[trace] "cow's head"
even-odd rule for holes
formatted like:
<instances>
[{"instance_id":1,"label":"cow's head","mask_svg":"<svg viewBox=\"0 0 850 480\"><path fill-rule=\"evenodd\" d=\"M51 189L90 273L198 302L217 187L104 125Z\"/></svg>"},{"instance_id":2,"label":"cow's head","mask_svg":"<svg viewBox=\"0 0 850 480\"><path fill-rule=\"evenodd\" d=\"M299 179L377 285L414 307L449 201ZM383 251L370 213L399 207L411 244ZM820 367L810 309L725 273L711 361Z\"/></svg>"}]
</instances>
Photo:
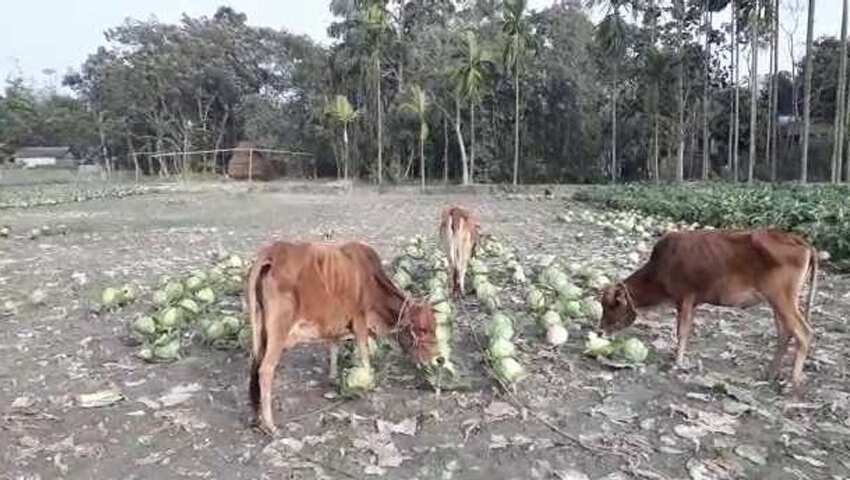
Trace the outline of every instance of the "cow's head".
<instances>
[{"instance_id":1,"label":"cow's head","mask_svg":"<svg viewBox=\"0 0 850 480\"><path fill-rule=\"evenodd\" d=\"M600 327L605 334L610 334L623 329L633 324L637 316L636 310L629 291L624 283L619 283L606 287L602 292L600 302L603 309L603 314L600 323Z\"/></svg>"},{"instance_id":2,"label":"cow's head","mask_svg":"<svg viewBox=\"0 0 850 480\"><path fill-rule=\"evenodd\" d=\"M411 303L404 309L400 323L401 327L398 332L398 340L402 347L413 356L418 363L423 364L431 363L438 355L436 332L437 323L433 308L427 301L422 303Z\"/></svg>"}]
</instances>

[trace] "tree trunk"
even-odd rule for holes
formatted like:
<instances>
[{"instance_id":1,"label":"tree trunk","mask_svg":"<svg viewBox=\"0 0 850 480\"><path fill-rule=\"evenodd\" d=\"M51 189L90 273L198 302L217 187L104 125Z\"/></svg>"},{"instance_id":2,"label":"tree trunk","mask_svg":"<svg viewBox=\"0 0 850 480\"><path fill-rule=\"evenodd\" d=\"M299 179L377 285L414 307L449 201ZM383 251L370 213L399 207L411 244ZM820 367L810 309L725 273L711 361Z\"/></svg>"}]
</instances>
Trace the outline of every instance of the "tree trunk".
<instances>
[{"instance_id":1,"label":"tree trunk","mask_svg":"<svg viewBox=\"0 0 850 480\"><path fill-rule=\"evenodd\" d=\"M652 152L648 157L647 164L647 171L649 172L651 179L658 183L658 152L659 148L658 141L658 124L657 120L659 101L659 88L657 79L653 78L652 85L652 103L651 107L653 122L651 137L650 141L653 145ZM651 39L650 37L651 46L654 50L657 40L657 18L655 14L655 0L650 0L649 5L649 11L651 15Z\"/></svg>"},{"instance_id":2,"label":"tree trunk","mask_svg":"<svg viewBox=\"0 0 850 480\"><path fill-rule=\"evenodd\" d=\"M466 151L462 135L461 127L460 104L459 100L455 97L455 111L456 117L455 126L455 130L459 147L460 148L462 169L462 185L469 185L468 165L467 160Z\"/></svg>"},{"instance_id":3,"label":"tree trunk","mask_svg":"<svg viewBox=\"0 0 850 480\"><path fill-rule=\"evenodd\" d=\"M98 112L97 116L98 130L100 141L100 147L106 172L107 178L111 178L112 172L112 167L108 152L106 138L104 123L104 112Z\"/></svg>"},{"instance_id":4,"label":"tree trunk","mask_svg":"<svg viewBox=\"0 0 850 480\"><path fill-rule=\"evenodd\" d=\"M470 153L469 168L470 182L475 185L475 106L472 100L470 100L470 106L469 104L470 112Z\"/></svg>"},{"instance_id":5,"label":"tree trunk","mask_svg":"<svg viewBox=\"0 0 850 480\"><path fill-rule=\"evenodd\" d=\"M705 43L706 59L704 69L704 77L702 137L703 142L702 157L702 164L701 177L703 181L708 180L710 168L710 141L711 143L709 128L710 93L710 71L709 66L711 55L710 31L712 23L711 20L711 13L707 11L704 15L706 20L705 29ZM706 0L705 7L708 11L708 2Z\"/></svg>"},{"instance_id":6,"label":"tree trunk","mask_svg":"<svg viewBox=\"0 0 850 480\"><path fill-rule=\"evenodd\" d=\"M614 67L612 87L611 95L612 121L611 155L611 176L612 182L616 183L618 178L617 161L617 95L618 69L616 63Z\"/></svg>"},{"instance_id":7,"label":"tree trunk","mask_svg":"<svg viewBox=\"0 0 850 480\"><path fill-rule=\"evenodd\" d=\"M847 0L843 0L842 5L841 40L839 75L837 89L834 125L833 148L831 170L831 183L839 183L842 178L843 155L844 120L847 60Z\"/></svg>"},{"instance_id":8,"label":"tree trunk","mask_svg":"<svg viewBox=\"0 0 850 480\"><path fill-rule=\"evenodd\" d=\"M730 78L732 81L732 87L730 91L730 110L728 140L728 150L727 165L734 170L734 161L733 157L734 145L734 140L735 94L737 87L735 76L736 67L735 62L736 27L735 14L735 0L731 0L731 9L730 20L731 24L730 47Z\"/></svg>"},{"instance_id":9,"label":"tree trunk","mask_svg":"<svg viewBox=\"0 0 850 480\"><path fill-rule=\"evenodd\" d=\"M443 155L443 178L444 184L448 184L448 163L449 149L448 144L449 140L448 133L448 125L447 127L448 120L444 114L443 121L444 144Z\"/></svg>"},{"instance_id":10,"label":"tree trunk","mask_svg":"<svg viewBox=\"0 0 850 480\"><path fill-rule=\"evenodd\" d=\"M659 122L658 113L655 113L654 117L654 141L655 147L654 151L653 168L654 179L656 184L660 183L659 146Z\"/></svg>"},{"instance_id":11,"label":"tree trunk","mask_svg":"<svg viewBox=\"0 0 850 480\"><path fill-rule=\"evenodd\" d=\"M771 182L775 183L777 179L778 133L778 100L779 80L778 76L779 68L778 64L779 56L779 18L780 0L775 0L774 4L773 31L773 60L772 89L771 107L773 120L770 141L772 145L770 159L770 168Z\"/></svg>"},{"instance_id":12,"label":"tree trunk","mask_svg":"<svg viewBox=\"0 0 850 480\"><path fill-rule=\"evenodd\" d=\"M381 78L380 55L380 51L379 49L375 56L377 104L377 141L378 145L377 156L377 165L378 185L382 185L382 149L383 145L382 140L382 107Z\"/></svg>"},{"instance_id":13,"label":"tree trunk","mask_svg":"<svg viewBox=\"0 0 850 480\"><path fill-rule=\"evenodd\" d=\"M758 77L758 45L757 41L759 33L758 26L758 9L759 1L754 1L754 8L750 18L751 38L751 61L750 84L750 139L748 165L747 184L753 184L754 167L757 151L757 123Z\"/></svg>"},{"instance_id":14,"label":"tree trunk","mask_svg":"<svg viewBox=\"0 0 850 480\"><path fill-rule=\"evenodd\" d=\"M678 0L679 7L677 16L678 38L678 43L677 43L679 59L677 70L678 94L678 110L677 139L678 144L675 173L675 181L680 184L684 179L684 149L685 145L684 130L685 89L684 86L684 49L683 45L684 25L684 18L685 14L684 7L682 0Z\"/></svg>"},{"instance_id":15,"label":"tree trunk","mask_svg":"<svg viewBox=\"0 0 850 480\"><path fill-rule=\"evenodd\" d=\"M808 9L806 47L805 77L804 82L804 101L803 138L802 155L800 167L800 182L805 185L808 180L808 158L809 136L811 116L811 90L812 84L813 54L813 34L815 7L815 0L809 0Z\"/></svg>"},{"instance_id":16,"label":"tree trunk","mask_svg":"<svg viewBox=\"0 0 850 480\"><path fill-rule=\"evenodd\" d=\"M732 169L733 181L737 183L739 178L740 163L738 156L738 145L740 144L741 126L741 92L738 87L741 83L741 49L738 43L738 0L732 0L732 32L734 52L733 59L734 65L732 75L734 79L732 82L734 86L734 102L732 117L733 128L732 143Z\"/></svg>"},{"instance_id":17,"label":"tree trunk","mask_svg":"<svg viewBox=\"0 0 850 480\"><path fill-rule=\"evenodd\" d=\"M424 148L424 144L425 140L424 136L420 135L419 147L420 165L421 188L424 191L426 187L426 176L425 167Z\"/></svg>"},{"instance_id":18,"label":"tree trunk","mask_svg":"<svg viewBox=\"0 0 850 480\"><path fill-rule=\"evenodd\" d=\"M771 141L771 135L773 123L773 118L772 103L774 83L774 74L772 33L769 29L773 27L771 22L771 26L766 33L770 33L771 39L768 46L768 57L769 61L768 78L768 94L766 115L765 146L765 164L769 166L772 148Z\"/></svg>"},{"instance_id":19,"label":"tree trunk","mask_svg":"<svg viewBox=\"0 0 850 480\"><path fill-rule=\"evenodd\" d=\"M131 136L129 129L125 134L125 138L127 146L129 156L133 161L135 178L135 182L138 183L140 179L140 166L138 161L138 157L135 151Z\"/></svg>"},{"instance_id":20,"label":"tree trunk","mask_svg":"<svg viewBox=\"0 0 850 480\"><path fill-rule=\"evenodd\" d=\"M515 120L514 145L513 185L518 185L519 150L520 103L519 78L519 71L518 60L516 60L517 64L515 67L514 76L515 98ZM517 46L518 44L518 35L515 40Z\"/></svg>"},{"instance_id":21,"label":"tree trunk","mask_svg":"<svg viewBox=\"0 0 850 480\"><path fill-rule=\"evenodd\" d=\"M344 180L348 180L349 176L348 170L349 166L349 139L347 129L347 124L343 124L343 176Z\"/></svg>"}]
</instances>

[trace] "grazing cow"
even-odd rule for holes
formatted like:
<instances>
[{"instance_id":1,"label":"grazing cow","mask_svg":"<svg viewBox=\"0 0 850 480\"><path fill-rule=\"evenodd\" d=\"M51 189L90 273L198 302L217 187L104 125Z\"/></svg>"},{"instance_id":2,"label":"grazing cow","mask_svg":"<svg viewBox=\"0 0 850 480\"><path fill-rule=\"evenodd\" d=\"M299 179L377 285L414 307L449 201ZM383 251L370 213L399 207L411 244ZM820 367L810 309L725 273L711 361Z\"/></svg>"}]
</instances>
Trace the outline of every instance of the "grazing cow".
<instances>
[{"instance_id":1,"label":"grazing cow","mask_svg":"<svg viewBox=\"0 0 850 480\"><path fill-rule=\"evenodd\" d=\"M361 243L329 244L276 242L261 249L249 273L246 295L252 330L250 397L260 427L270 433L275 431L271 404L274 373L282 353L300 343L323 342L331 345L331 375L335 375L337 344L354 336L363 366L369 366L368 340L370 335L377 336L395 335L401 346L421 363L433 361L437 354L434 313L430 304L415 302L393 284L384 271L377 253L370 247Z\"/></svg>"},{"instance_id":2,"label":"grazing cow","mask_svg":"<svg viewBox=\"0 0 850 480\"><path fill-rule=\"evenodd\" d=\"M733 231L707 230L668 233L657 242L647 263L623 281L604 290L602 296L603 315L600 327L608 334L632 325L636 317L636 309L672 301L678 311L676 364L683 364L686 346L693 322L693 309L700 304L747 308L766 300L772 308L778 335L778 344L769 374L774 379L778 378L782 362L792 336L796 339L797 349L791 378L795 390L799 391L803 367L813 332L809 322L810 312L817 288L818 252L800 236L775 230ZM811 282L805 316L800 313L798 298L808 273Z\"/></svg>"},{"instance_id":3,"label":"grazing cow","mask_svg":"<svg viewBox=\"0 0 850 480\"><path fill-rule=\"evenodd\" d=\"M442 211L440 227L440 236L448 258L452 287L453 296L458 299L464 292L466 270L469 261L475 254L480 234L480 224L476 216L465 209L457 206L452 206Z\"/></svg>"}]
</instances>

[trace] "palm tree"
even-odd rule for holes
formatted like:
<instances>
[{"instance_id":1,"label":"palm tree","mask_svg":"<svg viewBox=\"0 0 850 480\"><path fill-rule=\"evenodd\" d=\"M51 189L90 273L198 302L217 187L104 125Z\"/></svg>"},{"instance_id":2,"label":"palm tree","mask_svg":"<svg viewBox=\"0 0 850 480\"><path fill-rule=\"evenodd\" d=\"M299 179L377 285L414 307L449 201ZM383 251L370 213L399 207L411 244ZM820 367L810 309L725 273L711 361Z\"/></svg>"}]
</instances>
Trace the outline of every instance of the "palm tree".
<instances>
[{"instance_id":1,"label":"palm tree","mask_svg":"<svg viewBox=\"0 0 850 480\"><path fill-rule=\"evenodd\" d=\"M481 89L484 81L485 69L490 65L490 59L486 52L480 48L476 34L472 31L466 31L463 38L464 44L463 51L457 55L462 64L453 72L455 87L460 95L469 103L470 129L469 175L471 182L475 184L475 112L481 101Z\"/></svg>"},{"instance_id":2,"label":"palm tree","mask_svg":"<svg viewBox=\"0 0 850 480\"><path fill-rule=\"evenodd\" d=\"M800 169L800 182L803 184L807 183L808 171L808 155L809 137L811 118L811 90L812 84L813 54L813 35L815 4L815 0L809 0L808 9L806 47L805 75L804 86L804 114L803 137L802 155Z\"/></svg>"},{"instance_id":3,"label":"palm tree","mask_svg":"<svg viewBox=\"0 0 850 480\"><path fill-rule=\"evenodd\" d=\"M335 122L342 126L343 140L343 169L344 173L343 178L348 180L349 152L349 148L348 125L358 117L359 112L354 109L346 97L342 95L337 95L334 100L326 109L326 114Z\"/></svg>"},{"instance_id":4,"label":"palm tree","mask_svg":"<svg viewBox=\"0 0 850 480\"><path fill-rule=\"evenodd\" d=\"M748 185L753 183L754 167L756 156L757 113L758 87L758 47L759 25L759 0L754 0L753 7L751 11L749 20L750 28L751 58L750 87L750 137L747 180Z\"/></svg>"},{"instance_id":5,"label":"palm tree","mask_svg":"<svg viewBox=\"0 0 850 480\"><path fill-rule=\"evenodd\" d=\"M424 156L424 144L428 135L427 115L428 111L428 101L426 92L418 85L414 84L411 88L409 101L401 105L401 109L415 114L418 118L419 122L419 147L421 187L424 191L426 185L425 163Z\"/></svg>"},{"instance_id":6,"label":"palm tree","mask_svg":"<svg viewBox=\"0 0 850 480\"><path fill-rule=\"evenodd\" d=\"M611 99L612 130L611 147L611 175L612 181L617 181L617 98L619 79L619 65L626 51L627 34L625 22L620 13L621 5L618 0L614 0L609 5L609 12L597 27L595 32L596 40L608 58L612 70Z\"/></svg>"},{"instance_id":7,"label":"palm tree","mask_svg":"<svg viewBox=\"0 0 850 480\"><path fill-rule=\"evenodd\" d=\"M385 0L368 0L363 3L364 12L363 21L367 34L367 41L371 54L371 59L374 66L373 74L375 83L377 126L377 165L378 185L382 184L382 163L383 139L382 74L383 70L381 66L383 39L387 32L391 31L388 14L385 4Z\"/></svg>"},{"instance_id":8,"label":"palm tree","mask_svg":"<svg viewBox=\"0 0 850 480\"><path fill-rule=\"evenodd\" d=\"M841 41L839 74L836 99L833 152L831 168L831 183L840 183L843 160L843 139L845 127L844 122L845 117L844 113L845 103L846 78L847 62L847 26L848 4L847 0L843 0L842 7Z\"/></svg>"},{"instance_id":9,"label":"palm tree","mask_svg":"<svg viewBox=\"0 0 850 480\"><path fill-rule=\"evenodd\" d=\"M522 62L528 42L528 25L524 16L528 0L503 0L503 16L502 27L509 40L505 46L504 63L514 78L515 104L514 160L513 171L513 185L518 185L519 151L520 100L519 76Z\"/></svg>"},{"instance_id":10,"label":"palm tree","mask_svg":"<svg viewBox=\"0 0 850 480\"><path fill-rule=\"evenodd\" d=\"M731 0L731 41L730 46L732 50L731 54L732 84L732 102L729 137L729 159L733 173L733 182L737 182L739 177L738 144L739 146L739 109L740 105L739 74L739 53L738 30L739 13L738 0Z\"/></svg>"},{"instance_id":11,"label":"palm tree","mask_svg":"<svg viewBox=\"0 0 850 480\"><path fill-rule=\"evenodd\" d=\"M704 69L703 114L703 142L702 179L707 181L710 168L710 138L709 121L711 97L710 72L711 50L712 18L714 12L719 12L725 8L729 0L705 0L704 7L704 27L705 43L704 47L705 53Z\"/></svg>"},{"instance_id":12,"label":"palm tree","mask_svg":"<svg viewBox=\"0 0 850 480\"><path fill-rule=\"evenodd\" d=\"M653 153L650 166L648 168L656 182L660 181L659 157L660 115L658 110L659 100L659 90L658 86L662 84L667 80L670 69L670 62L668 56L653 45L647 54L644 71L653 87L652 92L652 102L654 106L652 115L653 145Z\"/></svg>"}]
</instances>

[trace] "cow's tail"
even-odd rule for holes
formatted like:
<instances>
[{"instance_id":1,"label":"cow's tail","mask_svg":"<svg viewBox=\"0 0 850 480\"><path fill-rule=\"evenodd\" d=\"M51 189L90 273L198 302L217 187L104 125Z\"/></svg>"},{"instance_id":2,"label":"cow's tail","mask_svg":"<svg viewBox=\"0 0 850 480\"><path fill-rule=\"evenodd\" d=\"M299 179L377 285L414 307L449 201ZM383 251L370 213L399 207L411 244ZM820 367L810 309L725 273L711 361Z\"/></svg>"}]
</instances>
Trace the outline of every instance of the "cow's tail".
<instances>
[{"instance_id":1,"label":"cow's tail","mask_svg":"<svg viewBox=\"0 0 850 480\"><path fill-rule=\"evenodd\" d=\"M811 311L815 300L817 290L818 282L819 258L819 252L813 247L810 248L809 270L809 277L810 285L804 319L810 333L812 330L810 320Z\"/></svg>"},{"instance_id":2,"label":"cow's tail","mask_svg":"<svg viewBox=\"0 0 850 480\"><path fill-rule=\"evenodd\" d=\"M261 254L256 260L250 269L246 291L250 324L252 331L251 364L249 393L252 406L256 412L259 407L260 401L259 370L265 353L266 336L264 314L264 303L262 291L262 281L271 264L270 259L266 256Z\"/></svg>"},{"instance_id":3,"label":"cow's tail","mask_svg":"<svg viewBox=\"0 0 850 480\"><path fill-rule=\"evenodd\" d=\"M463 216L459 216L456 228L453 232L452 244L457 265L456 273L459 277L465 273L465 269L469 259L470 252L467 243L468 230L469 226ZM458 278L459 282L462 279Z\"/></svg>"},{"instance_id":4,"label":"cow's tail","mask_svg":"<svg viewBox=\"0 0 850 480\"><path fill-rule=\"evenodd\" d=\"M451 283L453 291L458 285L457 264L458 260L456 253L453 226L453 220L451 211L448 210L444 212L441 224L440 233L441 239L445 249L448 261L451 277Z\"/></svg>"}]
</instances>

